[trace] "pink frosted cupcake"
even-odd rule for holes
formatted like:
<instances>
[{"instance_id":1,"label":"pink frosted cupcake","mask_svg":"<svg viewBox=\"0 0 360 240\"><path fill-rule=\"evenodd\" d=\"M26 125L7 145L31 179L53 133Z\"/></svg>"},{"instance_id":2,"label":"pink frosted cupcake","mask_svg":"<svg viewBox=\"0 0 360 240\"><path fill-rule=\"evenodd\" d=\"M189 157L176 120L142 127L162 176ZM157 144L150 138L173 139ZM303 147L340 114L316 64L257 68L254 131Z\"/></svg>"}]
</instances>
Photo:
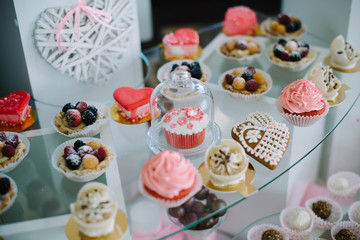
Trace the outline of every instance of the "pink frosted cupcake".
<instances>
[{"instance_id":1,"label":"pink frosted cupcake","mask_svg":"<svg viewBox=\"0 0 360 240\"><path fill-rule=\"evenodd\" d=\"M255 12L249 8L244 6L237 6L230 8L226 11L224 20L223 25L223 29L224 33L231 36L236 35L255 35L256 30L257 26L257 17Z\"/></svg>"},{"instance_id":2,"label":"pink frosted cupcake","mask_svg":"<svg viewBox=\"0 0 360 240\"><path fill-rule=\"evenodd\" d=\"M167 140L168 144L176 148L182 149L186 149L193 148L201 144L204 140L205 136L206 128L209 122L209 117L198 107L186 107L188 108L174 109L166 113L162 119L162 125L166 140Z\"/></svg>"},{"instance_id":3,"label":"pink frosted cupcake","mask_svg":"<svg viewBox=\"0 0 360 240\"><path fill-rule=\"evenodd\" d=\"M323 97L322 93L316 88L315 84L308 80L304 79L299 79L285 87L282 91L280 98L276 104L279 111L289 122L297 126L307 126L313 124L323 117L328 113L329 109L329 105Z\"/></svg>"},{"instance_id":4,"label":"pink frosted cupcake","mask_svg":"<svg viewBox=\"0 0 360 240\"><path fill-rule=\"evenodd\" d=\"M201 178L194 166L190 162L189 160L184 158L182 154L169 150L165 150L148 159L144 165L141 172L141 180L142 184L139 189L148 197L153 199L159 202L163 205L169 207L180 205L197 192L201 187Z\"/></svg>"}]
</instances>

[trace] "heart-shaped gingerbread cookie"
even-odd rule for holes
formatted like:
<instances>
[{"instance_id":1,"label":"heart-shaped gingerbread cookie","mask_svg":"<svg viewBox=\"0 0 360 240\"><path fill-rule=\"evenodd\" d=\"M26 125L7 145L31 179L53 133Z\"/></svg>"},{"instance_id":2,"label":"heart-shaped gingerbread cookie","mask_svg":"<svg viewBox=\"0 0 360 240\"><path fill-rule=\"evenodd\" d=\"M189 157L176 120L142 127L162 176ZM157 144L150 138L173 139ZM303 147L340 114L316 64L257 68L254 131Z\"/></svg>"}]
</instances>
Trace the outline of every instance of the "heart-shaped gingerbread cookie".
<instances>
[{"instance_id":1,"label":"heart-shaped gingerbread cookie","mask_svg":"<svg viewBox=\"0 0 360 240\"><path fill-rule=\"evenodd\" d=\"M255 112L248 115L247 120L237 124L232 129L232 138L240 143L244 148L247 154L265 166L272 170L276 169L288 146L290 139L290 129L283 123L275 121L268 113Z\"/></svg>"},{"instance_id":2,"label":"heart-shaped gingerbread cookie","mask_svg":"<svg viewBox=\"0 0 360 240\"><path fill-rule=\"evenodd\" d=\"M65 25L61 32L61 46L70 49L69 51L63 51L59 53L56 36L57 28L60 22L71 9L69 8L49 8L42 12L36 22L34 33L35 44L43 58L62 73L67 73L79 82L102 84L106 83L109 79L121 66L121 62L124 55L127 50L127 46L131 39L131 27L134 21L135 15L133 4L130 4L130 0L119 0L115 1L107 0L92 0L88 2L88 6L99 10L103 10L112 15L112 19L109 24L112 28L103 25L82 11L79 18L80 29L79 27L79 41L77 34L75 17L72 15Z\"/></svg>"}]
</instances>

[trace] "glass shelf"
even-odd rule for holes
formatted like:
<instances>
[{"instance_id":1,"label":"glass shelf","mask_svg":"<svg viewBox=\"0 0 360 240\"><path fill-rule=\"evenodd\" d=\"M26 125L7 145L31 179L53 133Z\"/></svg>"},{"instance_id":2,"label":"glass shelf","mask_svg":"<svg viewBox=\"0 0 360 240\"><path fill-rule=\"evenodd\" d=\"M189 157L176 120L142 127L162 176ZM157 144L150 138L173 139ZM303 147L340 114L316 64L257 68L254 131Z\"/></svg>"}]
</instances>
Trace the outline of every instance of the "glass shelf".
<instances>
[{"instance_id":1,"label":"glass shelf","mask_svg":"<svg viewBox=\"0 0 360 240\"><path fill-rule=\"evenodd\" d=\"M210 88L213 94L215 102L215 121L221 129L223 138L231 138L231 129L237 122L244 121L248 114L255 111L267 112L273 116L275 120L287 123L292 134L289 146L284 156L276 170L271 171L252 159L249 160L256 170L255 179L252 184L260 191L293 168L319 146L331 134L347 115L359 98L360 84L358 80L360 73L350 74L334 73L338 78L351 87L344 102L337 106L331 108L329 114L314 125L303 128L295 127L285 121L274 107L274 103L284 86L299 78L303 78L310 67L300 72L288 72L271 65L263 55L251 65L270 73L273 80L273 88L261 100L253 102L243 102L236 100L219 88L217 81L220 74L227 70L241 65L227 62L216 53L215 49L223 38L221 31L221 24L217 24L199 31L203 53L200 59L210 67L212 72L212 78L206 83ZM30 137L31 147L28 157L13 171L8 174L18 182L20 193L13 207L0 217L1 224L0 233L13 223L20 223L29 224L33 221L51 216L67 216L69 212L69 203L74 201L77 191L83 185L77 183L71 184L51 168L48 161L55 147L68 139L48 128L55 113L59 111L60 107L35 100L39 116L43 118L41 125L43 129L35 136ZM112 190L120 193L119 202L124 197L128 213L132 205L142 198L138 190L138 181L141 169L145 161L153 155L146 143L146 135L149 128L149 122L135 125L126 125L110 120L109 129L110 136L109 140L113 145L117 155L117 164L112 166L111 175L107 173L95 181L106 182ZM156 70L166 62L162 57L159 47L154 47L143 52L150 63L150 69L149 76L146 80L145 85L154 87L159 83L156 78ZM29 184L34 181L39 181L39 184L44 186L44 195L51 206L48 211L44 211L45 204L40 206L36 199L30 196L33 192L28 189ZM308 34L301 39L307 42L318 52L317 61L322 60L328 53L328 44ZM247 199L239 193L215 193L227 202L227 208L231 208ZM216 212L183 229L174 230L156 238L165 238L184 231L201 222L217 214ZM114 171L120 175L121 181L121 187L109 180L117 177L113 175ZM203 161L201 157L190 159L197 168ZM104 103L110 108L114 102L110 95ZM312 137L308 139L303 139L297 135L299 131ZM33 131L26 131L25 134L32 135ZM320 134L313 135L314 131ZM98 136L102 138L103 133ZM317 45L312 45L313 41Z\"/></svg>"}]
</instances>

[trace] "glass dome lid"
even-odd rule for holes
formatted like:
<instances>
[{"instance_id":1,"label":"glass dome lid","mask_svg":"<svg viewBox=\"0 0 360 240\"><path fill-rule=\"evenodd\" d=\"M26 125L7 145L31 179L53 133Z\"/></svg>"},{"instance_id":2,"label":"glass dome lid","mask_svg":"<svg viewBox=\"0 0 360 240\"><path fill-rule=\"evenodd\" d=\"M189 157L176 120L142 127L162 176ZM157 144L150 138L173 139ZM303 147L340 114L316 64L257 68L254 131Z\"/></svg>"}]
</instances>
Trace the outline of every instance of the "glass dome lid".
<instances>
[{"instance_id":1,"label":"glass dome lid","mask_svg":"<svg viewBox=\"0 0 360 240\"><path fill-rule=\"evenodd\" d=\"M182 153L185 157L195 157L205 153L208 147L213 143L221 141L221 132L219 127L214 121L214 101L213 96L209 88L202 82L196 79L192 78L189 72L184 70L177 70L172 72L170 79L158 85L154 90L151 97L151 126L147 135L147 143L152 151L155 153L168 149Z\"/></svg>"}]
</instances>

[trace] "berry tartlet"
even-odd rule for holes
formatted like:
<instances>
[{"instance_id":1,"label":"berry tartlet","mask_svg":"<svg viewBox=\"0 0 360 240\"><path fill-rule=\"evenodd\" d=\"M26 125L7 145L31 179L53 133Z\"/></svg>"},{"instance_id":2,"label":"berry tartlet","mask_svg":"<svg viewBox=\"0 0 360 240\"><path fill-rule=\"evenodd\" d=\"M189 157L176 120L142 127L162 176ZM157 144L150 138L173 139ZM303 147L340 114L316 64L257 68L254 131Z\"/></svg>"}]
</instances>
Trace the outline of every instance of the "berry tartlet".
<instances>
[{"instance_id":1,"label":"berry tartlet","mask_svg":"<svg viewBox=\"0 0 360 240\"><path fill-rule=\"evenodd\" d=\"M111 148L103 143L99 139L95 138L81 138L75 139L66 142L57 147L52 155L52 161L54 168L63 174L68 178L74 181L79 182L83 182L90 181L98 177L110 166L111 162L115 159L115 155Z\"/></svg>"},{"instance_id":2,"label":"berry tartlet","mask_svg":"<svg viewBox=\"0 0 360 240\"><path fill-rule=\"evenodd\" d=\"M201 81L204 82L208 81L211 77L211 71L209 67L203 63L198 62L198 61L189 60L183 61L185 60L176 60L169 62L160 67L157 73L157 79L161 82L163 82L171 78L171 73L176 70L183 70L188 71L191 75L191 77Z\"/></svg>"},{"instance_id":3,"label":"berry tartlet","mask_svg":"<svg viewBox=\"0 0 360 240\"><path fill-rule=\"evenodd\" d=\"M258 39L250 37L234 37L226 40L218 49L218 53L223 57L230 60L235 60L243 64L250 64L254 60L261 55L265 48L264 44Z\"/></svg>"},{"instance_id":4,"label":"berry tartlet","mask_svg":"<svg viewBox=\"0 0 360 240\"><path fill-rule=\"evenodd\" d=\"M247 101L254 101L258 99L271 89L272 85L272 80L271 76L267 73L259 69L250 66L248 67L240 67L228 70L221 75L218 82L222 89L235 98L240 100Z\"/></svg>"},{"instance_id":5,"label":"berry tartlet","mask_svg":"<svg viewBox=\"0 0 360 240\"><path fill-rule=\"evenodd\" d=\"M16 198L17 194L17 188L16 184L14 180L8 176L4 174L0 173L0 214L1 214L7 210L12 205Z\"/></svg>"},{"instance_id":6,"label":"berry tartlet","mask_svg":"<svg viewBox=\"0 0 360 240\"><path fill-rule=\"evenodd\" d=\"M298 17L292 16L285 14L281 13L283 14L279 14L276 18L272 19L271 18L267 19L261 23L260 27L263 32L268 36L274 38L282 37L283 38L291 38L298 37L303 34L306 30L300 19Z\"/></svg>"},{"instance_id":7,"label":"berry tartlet","mask_svg":"<svg viewBox=\"0 0 360 240\"><path fill-rule=\"evenodd\" d=\"M109 111L107 107L103 104L96 102L89 102L81 101L73 105L72 103L68 103L63 106L62 110L56 114L54 118L53 125L58 132L66 136L75 138L78 137L91 137L99 133L107 121L109 115Z\"/></svg>"},{"instance_id":8,"label":"berry tartlet","mask_svg":"<svg viewBox=\"0 0 360 240\"><path fill-rule=\"evenodd\" d=\"M273 63L279 67L287 70L294 71L299 71L304 69L312 63L316 56L315 52L311 50L309 44L295 39L289 40L284 39L280 39L278 42L268 48L267 53L268 59Z\"/></svg>"},{"instance_id":9,"label":"berry tartlet","mask_svg":"<svg viewBox=\"0 0 360 240\"><path fill-rule=\"evenodd\" d=\"M30 142L24 135L16 133L8 132L0 132L0 172L6 173L14 169L25 157L28 154L30 146Z\"/></svg>"}]
</instances>

